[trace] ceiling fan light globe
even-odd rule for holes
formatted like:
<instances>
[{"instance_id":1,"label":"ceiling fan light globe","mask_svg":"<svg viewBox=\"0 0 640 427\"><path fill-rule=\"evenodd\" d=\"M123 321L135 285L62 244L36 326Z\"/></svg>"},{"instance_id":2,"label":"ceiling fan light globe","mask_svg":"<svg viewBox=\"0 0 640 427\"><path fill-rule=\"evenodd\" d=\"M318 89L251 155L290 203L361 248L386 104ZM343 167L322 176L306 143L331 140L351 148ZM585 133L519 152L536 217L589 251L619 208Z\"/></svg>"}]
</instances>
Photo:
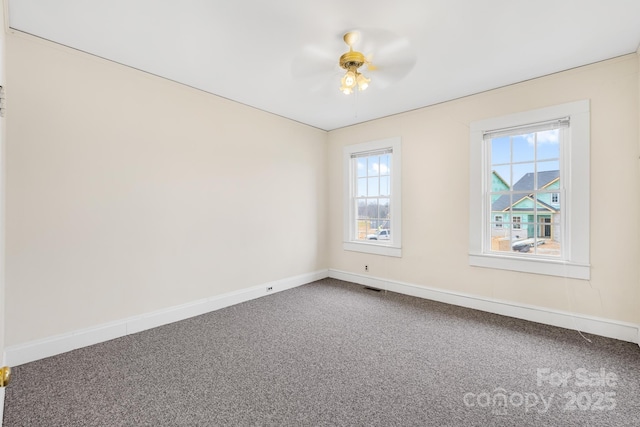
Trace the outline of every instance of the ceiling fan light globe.
<instances>
[{"instance_id":1,"label":"ceiling fan light globe","mask_svg":"<svg viewBox=\"0 0 640 427\"><path fill-rule=\"evenodd\" d=\"M357 78L357 82L358 88L359 90L363 91L367 89L371 80L360 73Z\"/></svg>"},{"instance_id":2,"label":"ceiling fan light globe","mask_svg":"<svg viewBox=\"0 0 640 427\"><path fill-rule=\"evenodd\" d=\"M349 88L353 88L356 84L357 80L356 75L353 71L350 70L344 75L343 80L343 86L345 86Z\"/></svg>"},{"instance_id":3,"label":"ceiling fan light globe","mask_svg":"<svg viewBox=\"0 0 640 427\"><path fill-rule=\"evenodd\" d=\"M352 94L353 90L352 88L345 85L344 83L344 79L343 77L343 82L340 88L340 91L346 95Z\"/></svg>"}]
</instances>

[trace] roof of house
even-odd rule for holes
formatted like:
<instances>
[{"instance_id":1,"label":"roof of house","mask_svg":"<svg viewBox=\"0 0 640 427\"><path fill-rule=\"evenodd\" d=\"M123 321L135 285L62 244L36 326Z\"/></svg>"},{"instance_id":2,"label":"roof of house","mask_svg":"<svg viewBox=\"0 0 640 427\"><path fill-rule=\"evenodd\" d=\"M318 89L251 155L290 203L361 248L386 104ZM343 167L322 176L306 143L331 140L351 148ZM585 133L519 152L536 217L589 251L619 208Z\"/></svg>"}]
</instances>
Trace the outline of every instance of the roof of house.
<instances>
[{"instance_id":1,"label":"roof of house","mask_svg":"<svg viewBox=\"0 0 640 427\"><path fill-rule=\"evenodd\" d=\"M513 191L526 191L534 189L534 173L532 172L526 174L514 184ZM553 170L551 171L544 171L538 172L538 187L543 188L560 177L559 170ZM503 195L492 203L492 211L503 211L509 209L511 205L510 195ZM545 203L540 200L536 201L540 203L548 209L552 210L556 210L556 209ZM514 199L513 204L519 202L522 198L530 196L532 194L527 194Z\"/></svg>"}]
</instances>

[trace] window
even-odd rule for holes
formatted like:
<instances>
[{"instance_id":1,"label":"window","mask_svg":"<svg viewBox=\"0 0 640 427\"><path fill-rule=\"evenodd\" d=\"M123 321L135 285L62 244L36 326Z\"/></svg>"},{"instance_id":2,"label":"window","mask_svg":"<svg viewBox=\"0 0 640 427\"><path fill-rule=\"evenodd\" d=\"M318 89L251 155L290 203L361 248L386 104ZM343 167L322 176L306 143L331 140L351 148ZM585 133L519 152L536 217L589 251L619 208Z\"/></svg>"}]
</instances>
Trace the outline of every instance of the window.
<instances>
[{"instance_id":1,"label":"window","mask_svg":"<svg viewBox=\"0 0 640 427\"><path fill-rule=\"evenodd\" d=\"M495 228L502 228L503 224L502 225L503 220L503 216L501 215L496 215L494 218L494 224Z\"/></svg>"},{"instance_id":2,"label":"window","mask_svg":"<svg viewBox=\"0 0 640 427\"><path fill-rule=\"evenodd\" d=\"M471 123L470 146L471 171L469 258L470 265L586 279L590 276L589 265L589 101L580 101L572 103ZM497 215L511 227L497 227Z\"/></svg>"},{"instance_id":3,"label":"window","mask_svg":"<svg viewBox=\"0 0 640 427\"><path fill-rule=\"evenodd\" d=\"M347 146L344 150L345 205L344 224L344 249L390 256L401 257L401 187L400 178L401 150L400 137Z\"/></svg>"},{"instance_id":4,"label":"window","mask_svg":"<svg viewBox=\"0 0 640 427\"><path fill-rule=\"evenodd\" d=\"M562 210L559 204L552 206L553 194L561 187L560 148L566 136L565 128L569 127L569 118L531 124L523 127L487 131L483 132L483 142L488 159L488 164L486 168L491 185L486 194L490 198L486 205L492 214L496 212L503 212L511 217L513 232L492 233L489 251L498 252L516 252L536 256L560 257L562 248L561 229L560 225ZM496 188L494 176L499 176L503 185Z\"/></svg>"},{"instance_id":5,"label":"window","mask_svg":"<svg viewBox=\"0 0 640 427\"><path fill-rule=\"evenodd\" d=\"M512 218L513 222L513 229L521 229L521 217L515 216Z\"/></svg>"}]
</instances>

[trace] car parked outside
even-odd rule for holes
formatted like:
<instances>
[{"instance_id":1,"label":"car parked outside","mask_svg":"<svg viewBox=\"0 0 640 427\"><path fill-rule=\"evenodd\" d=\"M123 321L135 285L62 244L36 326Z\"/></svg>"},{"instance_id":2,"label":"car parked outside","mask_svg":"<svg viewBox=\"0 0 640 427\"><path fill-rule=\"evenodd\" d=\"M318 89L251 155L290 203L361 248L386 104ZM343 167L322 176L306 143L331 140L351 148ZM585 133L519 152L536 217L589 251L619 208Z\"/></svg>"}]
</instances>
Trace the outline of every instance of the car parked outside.
<instances>
[{"instance_id":1,"label":"car parked outside","mask_svg":"<svg viewBox=\"0 0 640 427\"><path fill-rule=\"evenodd\" d=\"M381 230L377 230L375 234L371 234L367 235L367 239L370 240L390 240L390 230L388 229L379 229Z\"/></svg>"}]
</instances>

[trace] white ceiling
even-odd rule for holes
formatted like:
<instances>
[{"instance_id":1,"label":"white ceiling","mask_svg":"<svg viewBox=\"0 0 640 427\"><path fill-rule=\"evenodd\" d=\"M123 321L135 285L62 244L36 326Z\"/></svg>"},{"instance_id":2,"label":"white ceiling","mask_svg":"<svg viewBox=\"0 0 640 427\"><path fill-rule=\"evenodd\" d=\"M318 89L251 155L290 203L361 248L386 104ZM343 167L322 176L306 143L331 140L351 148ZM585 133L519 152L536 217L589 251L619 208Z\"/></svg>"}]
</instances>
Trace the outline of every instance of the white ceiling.
<instances>
[{"instance_id":1,"label":"white ceiling","mask_svg":"<svg viewBox=\"0 0 640 427\"><path fill-rule=\"evenodd\" d=\"M9 0L9 27L28 33L325 130L330 130L430 105L637 51L640 42L640 0L371 0L365 1L305 0ZM360 31L361 41L354 47L371 57L379 70L363 72L373 80L365 92L347 96L339 91L341 72L337 64L339 56L348 50L342 39L344 32L355 29Z\"/></svg>"}]
</instances>

